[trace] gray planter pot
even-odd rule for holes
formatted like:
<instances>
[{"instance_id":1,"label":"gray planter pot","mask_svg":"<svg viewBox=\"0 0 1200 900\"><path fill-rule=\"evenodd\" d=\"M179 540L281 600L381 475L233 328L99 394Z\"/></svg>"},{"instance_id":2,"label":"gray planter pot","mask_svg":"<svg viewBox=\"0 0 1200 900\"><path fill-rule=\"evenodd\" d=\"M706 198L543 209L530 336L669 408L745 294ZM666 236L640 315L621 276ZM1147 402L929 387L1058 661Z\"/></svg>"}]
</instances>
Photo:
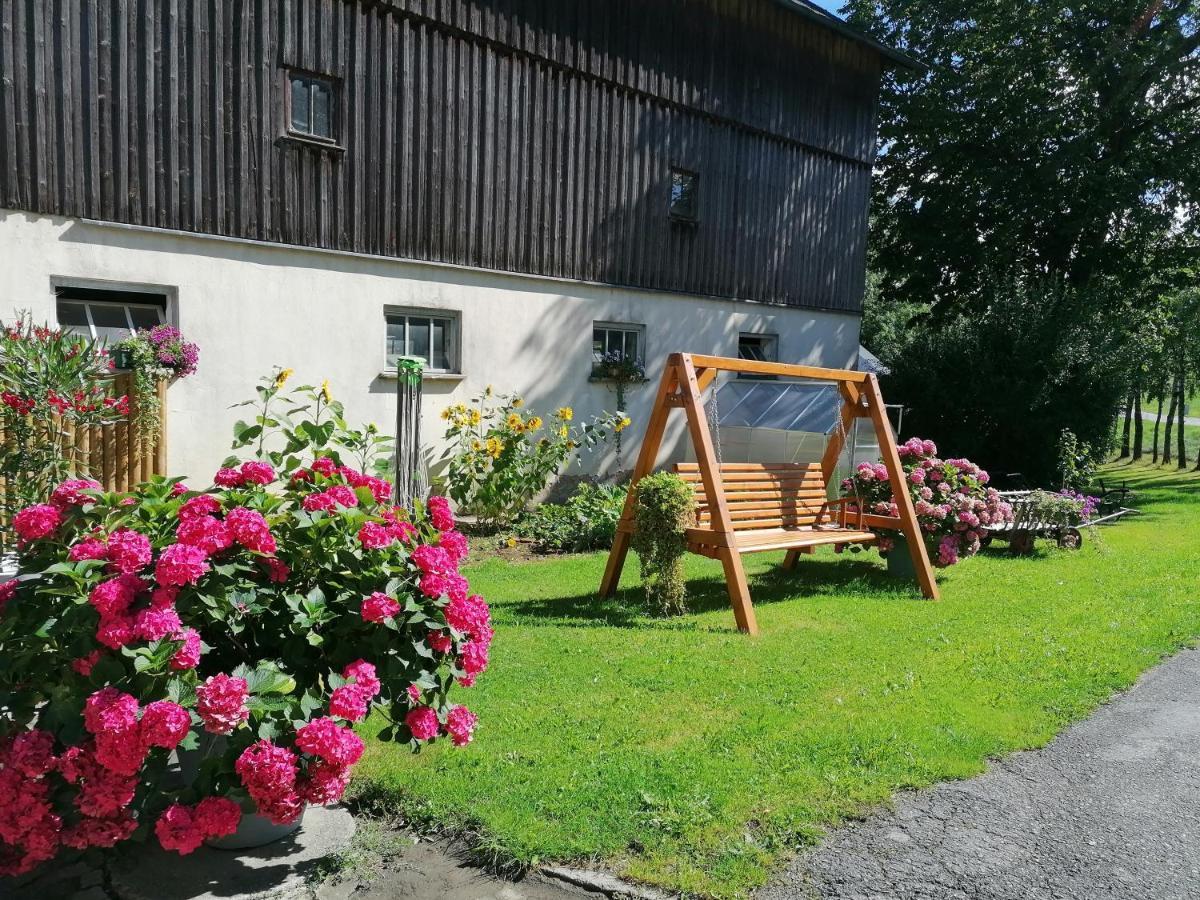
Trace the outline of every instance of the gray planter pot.
<instances>
[{"instance_id":1,"label":"gray planter pot","mask_svg":"<svg viewBox=\"0 0 1200 900\"><path fill-rule=\"evenodd\" d=\"M302 827L304 816L303 812L294 822L283 825L277 825L258 813L254 802L248 799L241 803L243 814L238 830L232 835L206 841L206 846L221 850L241 850L261 847L294 834ZM223 736L202 734L197 748L193 750L177 750L175 753L180 784L189 785L197 778L202 760L208 756L225 752L226 740Z\"/></svg>"}]
</instances>

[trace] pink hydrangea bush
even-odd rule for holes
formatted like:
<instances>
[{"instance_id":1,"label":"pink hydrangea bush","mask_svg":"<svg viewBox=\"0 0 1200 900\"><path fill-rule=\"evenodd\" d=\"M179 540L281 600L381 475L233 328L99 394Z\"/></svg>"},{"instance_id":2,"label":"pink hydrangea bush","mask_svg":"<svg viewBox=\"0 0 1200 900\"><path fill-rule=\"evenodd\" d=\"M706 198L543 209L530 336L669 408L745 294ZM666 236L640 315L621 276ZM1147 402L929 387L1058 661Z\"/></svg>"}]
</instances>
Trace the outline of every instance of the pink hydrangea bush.
<instances>
[{"instance_id":1,"label":"pink hydrangea bush","mask_svg":"<svg viewBox=\"0 0 1200 900\"><path fill-rule=\"evenodd\" d=\"M443 498L408 511L390 506L390 483L322 453L309 460L229 462L206 491L189 490L178 480L155 480L125 494L105 494L91 481L63 485L51 503L32 506L14 519L21 550L19 577L0 590L0 797L0 876L27 872L67 848L108 847L140 833L184 855L237 828L243 809L255 810L275 823L293 822L308 804L329 804L341 798L365 746L353 727L378 710L386 739L421 745L441 738L458 747L471 742L477 717L448 698L452 688L471 686L486 668L493 634L488 607L458 570L469 550ZM207 762L197 782L175 790L164 777L172 753L194 749L203 740Z\"/></svg>"},{"instance_id":2,"label":"pink hydrangea bush","mask_svg":"<svg viewBox=\"0 0 1200 900\"><path fill-rule=\"evenodd\" d=\"M1012 521L1012 509L989 484L988 472L966 459L939 459L935 442L912 437L898 448L903 471L921 529L928 538L933 565L947 567L978 552L987 527ZM898 509L885 466L880 462L858 464L854 474L842 482L843 495L858 499L869 514L897 517ZM892 550L898 533L884 530L877 545L883 556Z\"/></svg>"}]
</instances>

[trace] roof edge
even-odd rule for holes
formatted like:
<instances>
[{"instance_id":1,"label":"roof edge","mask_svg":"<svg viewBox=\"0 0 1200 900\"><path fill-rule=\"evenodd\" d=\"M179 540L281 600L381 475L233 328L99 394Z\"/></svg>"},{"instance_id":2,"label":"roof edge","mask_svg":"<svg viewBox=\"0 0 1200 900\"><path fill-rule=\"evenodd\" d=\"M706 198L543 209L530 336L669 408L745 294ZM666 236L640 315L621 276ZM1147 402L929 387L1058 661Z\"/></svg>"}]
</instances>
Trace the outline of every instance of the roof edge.
<instances>
[{"instance_id":1,"label":"roof edge","mask_svg":"<svg viewBox=\"0 0 1200 900\"><path fill-rule=\"evenodd\" d=\"M910 55L880 42L836 16L805 0L771 0L776 4L787 9L816 24L830 29L852 41L872 48L897 66L918 72L928 71L928 66Z\"/></svg>"}]
</instances>

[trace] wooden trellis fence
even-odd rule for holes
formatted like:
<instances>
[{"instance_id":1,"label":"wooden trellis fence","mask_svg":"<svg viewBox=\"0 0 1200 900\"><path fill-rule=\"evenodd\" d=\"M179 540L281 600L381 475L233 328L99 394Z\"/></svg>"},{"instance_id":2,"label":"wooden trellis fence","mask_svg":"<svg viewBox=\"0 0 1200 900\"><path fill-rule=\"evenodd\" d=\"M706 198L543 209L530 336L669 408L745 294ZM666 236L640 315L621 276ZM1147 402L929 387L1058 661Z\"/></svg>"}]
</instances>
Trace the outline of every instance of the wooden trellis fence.
<instances>
[{"instance_id":1,"label":"wooden trellis fence","mask_svg":"<svg viewBox=\"0 0 1200 900\"><path fill-rule=\"evenodd\" d=\"M64 451L71 464L72 474L76 477L90 477L100 482L106 491L126 491L154 475L165 475L167 471L167 444L166 435L167 383L163 380L159 385L160 431L154 447L149 447L140 439L135 425L129 420L102 426L83 428L64 437ZM127 394L130 399L131 419L136 410L131 374L120 373L115 376L113 395ZM0 495L7 490L7 484L0 478ZM0 429L0 441L7 440Z\"/></svg>"}]
</instances>

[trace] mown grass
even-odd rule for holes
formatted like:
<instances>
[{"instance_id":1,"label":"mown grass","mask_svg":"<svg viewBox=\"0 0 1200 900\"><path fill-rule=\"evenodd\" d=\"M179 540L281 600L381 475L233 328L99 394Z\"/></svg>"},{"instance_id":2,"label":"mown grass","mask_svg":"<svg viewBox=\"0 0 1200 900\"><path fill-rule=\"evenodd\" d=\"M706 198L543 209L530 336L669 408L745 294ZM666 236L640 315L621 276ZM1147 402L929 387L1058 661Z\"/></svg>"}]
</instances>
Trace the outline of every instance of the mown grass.
<instances>
[{"instance_id":1,"label":"mown grass","mask_svg":"<svg viewBox=\"0 0 1200 900\"><path fill-rule=\"evenodd\" d=\"M1200 605L1196 601L1195 535L1200 524L1200 477L1125 465L1111 471L1137 489L1144 515L1103 531L1103 539L1071 554L1043 542L1034 558L1016 559L992 550L943 574L943 602L929 603L888 579L876 555L817 555L790 575L778 570L778 556L749 558L762 637L751 639L734 632L718 566L693 556L688 565L694 614L662 622L639 615L636 564L631 558L618 599L605 603L593 595L605 562L602 554L515 565L492 559L469 571L474 583L493 603L497 628L492 669L475 688L458 695L481 715L481 729L469 750L439 747L415 757L391 745L372 744L358 772L357 789L387 798L412 818L453 828L472 827L483 850L525 866L549 860L597 860L632 878L700 895L738 897L765 881L782 859L838 821L887 800L898 789L975 775L997 754L1040 745L1200 632Z\"/></svg>"}]
</instances>

